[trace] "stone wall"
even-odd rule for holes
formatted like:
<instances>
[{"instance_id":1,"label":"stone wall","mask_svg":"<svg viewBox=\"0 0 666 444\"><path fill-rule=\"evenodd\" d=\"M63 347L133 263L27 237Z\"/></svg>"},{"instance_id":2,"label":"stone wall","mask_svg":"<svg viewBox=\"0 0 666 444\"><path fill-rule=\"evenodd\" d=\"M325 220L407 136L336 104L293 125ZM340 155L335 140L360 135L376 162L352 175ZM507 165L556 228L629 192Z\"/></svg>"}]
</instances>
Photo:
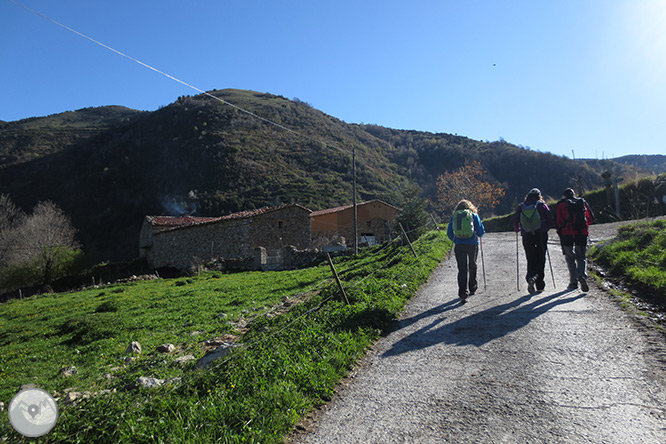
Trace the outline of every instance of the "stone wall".
<instances>
[{"instance_id":1,"label":"stone wall","mask_svg":"<svg viewBox=\"0 0 666 444\"><path fill-rule=\"evenodd\" d=\"M144 248L148 262L153 268L170 267L185 269L220 259L231 261L235 264L254 257L254 250L258 247L264 247L270 250L282 249L284 246L293 245L300 249L308 248L310 241L310 229L309 210L298 206L287 206L250 217L231 219L182 227L164 231L152 233L152 245ZM148 239L144 232L143 239Z\"/></svg>"},{"instance_id":2,"label":"stone wall","mask_svg":"<svg viewBox=\"0 0 666 444\"><path fill-rule=\"evenodd\" d=\"M279 249L285 246L293 245L299 249L307 249L310 245L310 220L309 216L310 212L302 207L296 206L291 206L271 212L252 218L252 221L249 233L251 246L252 249L259 246L269 249Z\"/></svg>"},{"instance_id":3,"label":"stone wall","mask_svg":"<svg viewBox=\"0 0 666 444\"><path fill-rule=\"evenodd\" d=\"M217 258L240 259L252 256L249 241L249 234L250 224L249 220L234 220L221 223L203 224L154 233L152 246L147 252L147 260L153 268L170 267L185 269L193 265L209 262Z\"/></svg>"}]
</instances>

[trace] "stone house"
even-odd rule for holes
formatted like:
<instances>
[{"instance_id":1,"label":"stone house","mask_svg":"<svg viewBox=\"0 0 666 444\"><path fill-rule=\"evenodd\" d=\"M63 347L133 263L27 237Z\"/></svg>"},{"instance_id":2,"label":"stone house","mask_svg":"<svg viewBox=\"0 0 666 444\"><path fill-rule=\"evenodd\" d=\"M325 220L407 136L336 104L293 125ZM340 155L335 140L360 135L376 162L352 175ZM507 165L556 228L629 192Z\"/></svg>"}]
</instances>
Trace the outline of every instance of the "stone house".
<instances>
[{"instance_id":1,"label":"stone house","mask_svg":"<svg viewBox=\"0 0 666 444\"><path fill-rule=\"evenodd\" d=\"M310 213L312 242L313 246L325 246L340 243L353 244L353 204ZM359 244L375 245L390 240L393 222L400 209L379 200L371 200L357 204L357 220Z\"/></svg>"},{"instance_id":2,"label":"stone house","mask_svg":"<svg viewBox=\"0 0 666 444\"><path fill-rule=\"evenodd\" d=\"M169 267L184 269L194 265L210 262L219 258L245 260L254 258L257 249L263 246L265 256L279 255L284 247L293 246L300 250L310 247L310 209L294 204L290 204L236 213L219 217L194 217L146 216L140 234L140 256L146 259L149 266L154 268Z\"/></svg>"}]
</instances>

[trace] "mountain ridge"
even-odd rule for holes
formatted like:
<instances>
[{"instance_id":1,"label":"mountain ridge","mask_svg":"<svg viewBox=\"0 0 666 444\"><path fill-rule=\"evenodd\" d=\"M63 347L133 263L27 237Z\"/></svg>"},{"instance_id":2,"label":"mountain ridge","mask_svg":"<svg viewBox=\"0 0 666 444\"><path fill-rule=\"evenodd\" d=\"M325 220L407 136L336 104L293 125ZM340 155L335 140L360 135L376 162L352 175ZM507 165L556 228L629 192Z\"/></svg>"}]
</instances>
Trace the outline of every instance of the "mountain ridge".
<instances>
[{"instance_id":1,"label":"mountain ridge","mask_svg":"<svg viewBox=\"0 0 666 444\"><path fill-rule=\"evenodd\" d=\"M138 255L138 235L143 217L150 215L196 214L203 216L216 216L283 203L295 203L317 210L352 203L352 149L356 149L358 199L380 199L400 207L418 195L434 199L436 176L460 167L467 160L478 160L489 173L484 179L508 190L496 211L509 211L532 186L539 186L545 194L556 196L576 177L588 190L601 184L597 172L587 164L548 153L535 152L502 141L483 142L456 135L392 129L374 125L348 124L299 100L247 90L226 89L195 96L183 96L167 106L148 112L119 107L100 107L0 124L0 181L0 193L9 194L15 203L28 212L39 200L52 200L71 216L85 250L92 260L128 260ZM12 137L18 130L33 131L33 139L15 141ZM615 169L620 164L606 163Z\"/></svg>"}]
</instances>

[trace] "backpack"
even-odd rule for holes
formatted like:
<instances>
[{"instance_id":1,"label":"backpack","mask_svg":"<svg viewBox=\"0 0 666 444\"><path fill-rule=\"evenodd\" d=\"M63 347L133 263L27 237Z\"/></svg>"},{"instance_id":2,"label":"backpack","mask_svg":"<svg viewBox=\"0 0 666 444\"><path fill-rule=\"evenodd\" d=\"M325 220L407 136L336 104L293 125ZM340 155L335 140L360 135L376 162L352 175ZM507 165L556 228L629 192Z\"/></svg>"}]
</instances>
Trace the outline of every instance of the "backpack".
<instances>
[{"instance_id":1,"label":"backpack","mask_svg":"<svg viewBox=\"0 0 666 444\"><path fill-rule=\"evenodd\" d=\"M575 230L582 230L586 228L588 224L587 222L586 207L585 200L582 198L574 198L570 199L565 199L568 216L567 221L568 225Z\"/></svg>"},{"instance_id":2,"label":"backpack","mask_svg":"<svg viewBox=\"0 0 666 444\"><path fill-rule=\"evenodd\" d=\"M536 206L540 203L544 203L542 201L538 201L530 204L521 203L520 224L522 228L525 232L531 233L536 231L540 228L542 223L540 214Z\"/></svg>"},{"instance_id":3,"label":"backpack","mask_svg":"<svg viewBox=\"0 0 666 444\"><path fill-rule=\"evenodd\" d=\"M468 209L458 210L454 213L453 222L453 231L455 236L460 239L468 239L472 238L474 234L473 215L472 211Z\"/></svg>"}]
</instances>

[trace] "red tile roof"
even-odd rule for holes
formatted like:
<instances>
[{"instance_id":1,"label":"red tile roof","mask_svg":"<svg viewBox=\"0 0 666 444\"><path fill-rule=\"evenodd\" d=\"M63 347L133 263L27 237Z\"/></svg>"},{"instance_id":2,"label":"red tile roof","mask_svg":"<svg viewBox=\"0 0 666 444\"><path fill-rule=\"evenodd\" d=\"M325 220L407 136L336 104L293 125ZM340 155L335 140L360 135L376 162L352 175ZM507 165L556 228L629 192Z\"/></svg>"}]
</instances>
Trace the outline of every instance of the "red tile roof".
<instances>
[{"instance_id":1,"label":"red tile roof","mask_svg":"<svg viewBox=\"0 0 666 444\"><path fill-rule=\"evenodd\" d=\"M312 212L310 216L313 217L334 213L346 210L353 207L353 205L346 205L344 206L336 207L334 208L317 211ZM374 199L376 200L364 201L366 202L357 203L357 207L365 205L372 203L379 203L398 210L398 208L384 202L380 200Z\"/></svg>"},{"instance_id":2,"label":"red tile roof","mask_svg":"<svg viewBox=\"0 0 666 444\"><path fill-rule=\"evenodd\" d=\"M305 210L311 212L309 209L297 204L285 204L280 206L268 207L252 210L243 211L219 217L206 217L184 216L146 216L148 221L156 232L197 225L230 220L249 218L275 211L281 210L288 207L297 207Z\"/></svg>"}]
</instances>

